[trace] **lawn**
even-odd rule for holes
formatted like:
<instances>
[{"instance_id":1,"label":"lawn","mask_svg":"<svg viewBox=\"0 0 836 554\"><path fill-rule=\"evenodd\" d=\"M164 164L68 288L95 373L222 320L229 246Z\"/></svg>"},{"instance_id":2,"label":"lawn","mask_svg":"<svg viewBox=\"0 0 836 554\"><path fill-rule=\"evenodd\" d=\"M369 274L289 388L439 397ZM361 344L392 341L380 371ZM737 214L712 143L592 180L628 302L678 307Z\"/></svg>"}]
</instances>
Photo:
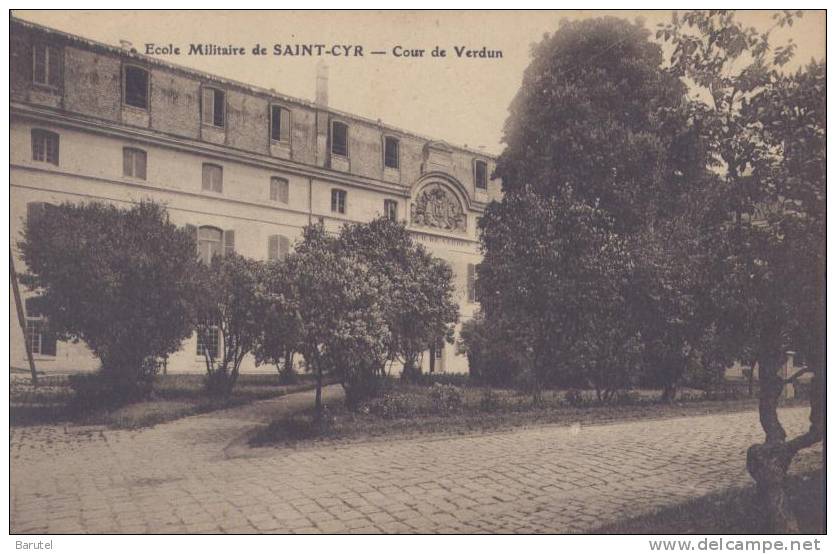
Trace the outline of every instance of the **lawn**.
<instances>
[{"instance_id":1,"label":"lawn","mask_svg":"<svg viewBox=\"0 0 836 554\"><path fill-rule=\"evenodd\" d=\"M682 400L671 404L659 402L659 391L634 391L617 405L599 405L590 391L568 394L564 391L546 391L538 405L532 402L531 396L518 391L467 385L412 385L393 379L386 382L383 394L352 413L340 401L327 403L324 420L316 424L313 409L280 417L255 432L250 441L251 446L290 445L326 440L361 441L384 436L400 437L439 433L454 434L468 434L543 424L590 425L629 420L702 415L753 410L757 407L757 399L707 400L698 391L686 391Z\"/></svg>"},{"instance_id":2,"label":"lawn","mask_svg":"<svg viewBox=\"0 0 836 554\"><path fill-rule=\"evenodd\" d=\"M40 376L38 387L33 387L28 377L13 374L10 383L10 425L15 426L68 423L82 425L101 425L113 428L136 428L145 427L200 413L208 412L312 388L313 380L308 376L300 376L297 385L280 385L277 374L241 375L231 397L227 399L210 398L206 395L203 383L204 375L161 375L156 378L153 395L149 400L110 409L96 409L81 411L72 407L73 392L70 387L66 376Z\"/></svg>"},{"instance_id":3,"label":"lawn","mask_svg":"<svg viewBox=\"0 0 836 554\"><path fill-rule=\"evenodd\" d=\"M757 516L759 508L754 487L750 486L700 498L641 517L627 520L595 530L594 533L621 534L760 534L765 532ZM824 532L824 486L822 470L791 476L788 481L788 493L790 502L798 519L802 534L818 534Z\"/></svg>"}]
</instances>

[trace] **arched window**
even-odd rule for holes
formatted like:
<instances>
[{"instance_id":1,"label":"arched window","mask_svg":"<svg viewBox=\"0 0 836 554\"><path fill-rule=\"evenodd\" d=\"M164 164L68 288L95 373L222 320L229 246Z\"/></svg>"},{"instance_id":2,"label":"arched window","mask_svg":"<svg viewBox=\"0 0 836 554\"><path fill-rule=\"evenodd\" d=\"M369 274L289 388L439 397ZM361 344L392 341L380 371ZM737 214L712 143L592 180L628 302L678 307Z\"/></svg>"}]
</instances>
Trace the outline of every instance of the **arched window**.
<instances>
[{"instance_id":1,"label":"arched window","mask_svg":"<svg viewBox=\"0 0 836 554\"><path fill-rule=\"evenodd\" d=\"M198 251L200 259L206 264L210 264L212 259L223 254L223 231L217 228L205 226L198 229Z\"/></svg>"}]
</instances>

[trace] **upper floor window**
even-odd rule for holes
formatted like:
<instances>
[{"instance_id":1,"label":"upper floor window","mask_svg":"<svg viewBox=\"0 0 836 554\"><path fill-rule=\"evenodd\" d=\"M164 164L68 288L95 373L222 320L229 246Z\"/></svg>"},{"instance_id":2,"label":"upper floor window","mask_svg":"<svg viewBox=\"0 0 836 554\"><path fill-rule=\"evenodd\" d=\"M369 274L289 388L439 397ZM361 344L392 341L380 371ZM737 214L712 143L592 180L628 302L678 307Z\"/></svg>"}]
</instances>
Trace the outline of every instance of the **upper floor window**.
<instances>
[{"instance_id":1,"label":"upper floor window","mask_svg":"<svg viewBox=\"0 0 836 554\"><path fill-rule=\"evenodd\" d=\"M123 149L123 176L146 180L147 155L145 151L139 149L127 147Z\"/></svg>"},{"instance_id":2,"label":"upper floor window","mask_svg":"<svg viewBox=\"0 0 836 554\"><path fill-rule=\"evenodd\" d=\"M331 194L331 211L335 213L344 214L346 213L346 199L347 195L346 191L338 189L332 189Z\"/></svg>"},{"instance_id":3,"label":"upper floor window","mask_svg":"<svg viewBox=\"0 0 836 554\"><path fill-rule=\"evenodd\" d=\"M56 47L43 44L35 44L33 47L33 82L39 84L45 85L58 88L62 85L62 79L63 59L61 49Z\"/></svg>"},{"instance_id":4,"label":"upper floor window","mask_svg":"<svg viewBox=\"0 0 836 554\"><path fill-rule=\"evenodd\" d=\"M223 91L209 87L204 87L202 94L202 119L203 123L219 127L224 127L225 121L225 95Z\"/></svg>"},{"instance_id":5,"label":"upper floor window","mask_svg":"<svg viewBox=\"0 0 836 554\"><path fill-rule=\"evenodd\" d=\"M273 260L284 259L289 253L290 242L287 236L281 235L270 235L268 238L268 260Z\"/></svg>"},{"instance_id":6,"label":"upper floor window","mask_svg":"<svg viewBox=\"0 0 836 554\"><path fill-rule=\"evenodd\" d=\"M41 298L37 297L25 299L24 303L26 324L25 333L25 339L29 347L31 353L37 355L52 356L56 355L56 335L47 331L46 324L46 320L41 311L39 306Z\"/></svg>"},{"instance_id":7,"label":"upper floor window","mask_svg":"<svg viewBox=\"0 0 836 554\"><path fill-rule=\"evenodd\" d=\"M474 169L474 178L475 188L487 190L487 163L482 160L476 160L473 167Z\"/></svg>"},{"instance_id":8,"label":"upper floor window","mask_svg":"<svg viewBox=\"0 0 836 554\"><path fill-rule=\"evenodd\" d=\"M348 126L344 123L337 121L333 121L331 127L331 154L348 157Z\"/></svg>"},{"instance_id":9,"label":"upper floor window","mask_svg":"<svg viewBox=\"0 0 836 554\"><path fill-rule=\"evenodd\" d=\"M34 128L31 132L32 150L32 157L34 161L40 161L58 165L59 161L59 135L53 132Z\"/></svg>"},{"instance_id":10,"label":"upper floor window","mask_svg":"<svg viewBox=\"0 0 836 554\"><path fill-rule=\"evenodd\" d=\"M287 204L289 200L289 184L287 179L279 177L271 177L269 194L271 202L278 202Z\"/></svg>"},{"instance_id":11,"label":"upper floor window","mask_svg":"<svg viewBox=\"0 0 836 554\"><path fill-rule=\"evenodd\" d=\"M397 219L397 201L393 200L386 199L384 202L384 213L386 218L396 222Z\"/></svg>"},{"instance_id":12,"label":"upper floor window","mask_svg":"<svg viewBox=\"0 0 836 554\"><path fill-rule=\"evenodd\" d=\"M124 66L124 103L129 106L148 110L149 86L150 81L148 71L142 68L129 65Z\"/></svg>"},{"instance_id":13,"label":"upper floor window","mask_svg":"<svg viewBox=\"0 0 836 554\"><path fill-rule=\"evenodd\" d=\"M399 139L392 137L385 137L384 142L384 164L386 168L399 169Z\"/></svg>"},{"instance_id":14,"label":"upper floor window","mask_svg":"<svg viewBox=\"0 0 836 554\"><path fill-rule=\"evenodd\" d=\"M217 165L205 163L202 170L202 190L220 193L223 193L223 168Z\"/></svg>"},{"instance_id":15,"label":"upper floor window","mask_svg":"<svg viewBox=\"0 0 836 554\"><path fill-rule=\"evenodd\" d=\"M283 107L275 105L271 105L271 118L270 137L272 141L281 142L289 142L290 138L290 111Z\"/></svg>"},{"instance_id":16,"label":"upper floor window","mask_svg":"<svg viewBox=\"0 0 836 554\"><path fill-rule=\"evenodd\" d=\"M223 251L223 234L222 230L212 227L200 227L198 230L198 252L200 260L209 265L214 257L222 255Z\"/></svg>"}]
</instances>

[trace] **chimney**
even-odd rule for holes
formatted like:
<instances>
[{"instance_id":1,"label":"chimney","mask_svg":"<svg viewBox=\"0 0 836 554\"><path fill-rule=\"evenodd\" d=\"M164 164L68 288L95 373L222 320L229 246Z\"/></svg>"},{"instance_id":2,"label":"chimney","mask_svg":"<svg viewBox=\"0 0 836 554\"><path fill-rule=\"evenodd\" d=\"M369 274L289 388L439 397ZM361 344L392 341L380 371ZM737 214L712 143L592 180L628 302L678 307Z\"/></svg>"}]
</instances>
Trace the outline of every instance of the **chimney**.
<instances>
[{"instance_id":1,"label":"chimney","mask_svg":"<svg viewBox=\"0 0 836 554\"><path fill-rule=\"evenodd\" d=\"M328 107L328 67L324 61L325 60L321 60L317 63L316 72L317 70L316 81L316 104L323 107Z\"/></svg>"},{"instance_id":2,"label":"chimney","mask_svg":"<svg viewBox=\"0 0 836 554\"><path fill-rule=\"evenodd\" d=\"M122 39L119 40L121 48L127 51L131 51L132 49L132 42L128 40Z\"/></svg>"}]
</instances>

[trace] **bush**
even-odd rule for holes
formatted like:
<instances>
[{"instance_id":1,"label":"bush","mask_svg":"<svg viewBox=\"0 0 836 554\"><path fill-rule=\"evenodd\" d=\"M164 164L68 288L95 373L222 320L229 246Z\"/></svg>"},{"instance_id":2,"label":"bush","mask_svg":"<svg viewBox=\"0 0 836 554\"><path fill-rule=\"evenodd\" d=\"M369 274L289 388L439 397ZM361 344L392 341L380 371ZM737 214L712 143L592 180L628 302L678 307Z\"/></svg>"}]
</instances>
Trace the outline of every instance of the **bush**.
<instances>
[{"instance_id":1,"label":"bush","mask_svg":"<svg viewBox=\"0 0 836 554\"><path fill-rule=\"evenodd\" d=\"M583 391L576 389L570 389L566 391L564 398L566 403L574 407L579 407L584 405L588 403L587 399L584 396Z\"/></svg>"},{"instance_id":2,"label":"bush","mask_svg":"<svg viewBox=\"0 0 836 554\"><path fill-rule=\"evenodd\" d=\"M439 413L451 413L460 411L462 407L463 403L462 393L460 388L452 385L442 385L437 383L431 388L430 397L433 401L434 409Z\"/></svg>"},{"instance_id":3,"label":"bush","mask_svg":"<svg viewBox=\"0 0 836 554\"><path fill-rule=\"evenodd\" d=\"M99 373L70 375L68 381L74 395L70 403L72 409L78 411L88 411L100 408L110 408L146 399L150 396L154 379L150 378L137 380L131 376L116 372L97 372Z\"/></svg>"},{"instance_id":4,"label":"bush","mask_svg":"<svg viewBox=\"0 0 836 554\"><path fill-rule=\"evenodd\" d=\"M480 400L480 410L487 412L494 412L498 410L501 406L500 399L491 388L487 388L484 392Z\"/></svg>"},{"instance_id":5,"label":"bush","mask_svg":"<svg viewBox=\"0 0 836 554\"><path fill-rule=\"evenodd\" d=\"M408 396L401 393L386 391L381 397L373 399L361 407L360 411L372 414L387 419L391 419L403 417L410 417L416 415L418 411L411 401Z\"/></svg>"}]
</instances>

